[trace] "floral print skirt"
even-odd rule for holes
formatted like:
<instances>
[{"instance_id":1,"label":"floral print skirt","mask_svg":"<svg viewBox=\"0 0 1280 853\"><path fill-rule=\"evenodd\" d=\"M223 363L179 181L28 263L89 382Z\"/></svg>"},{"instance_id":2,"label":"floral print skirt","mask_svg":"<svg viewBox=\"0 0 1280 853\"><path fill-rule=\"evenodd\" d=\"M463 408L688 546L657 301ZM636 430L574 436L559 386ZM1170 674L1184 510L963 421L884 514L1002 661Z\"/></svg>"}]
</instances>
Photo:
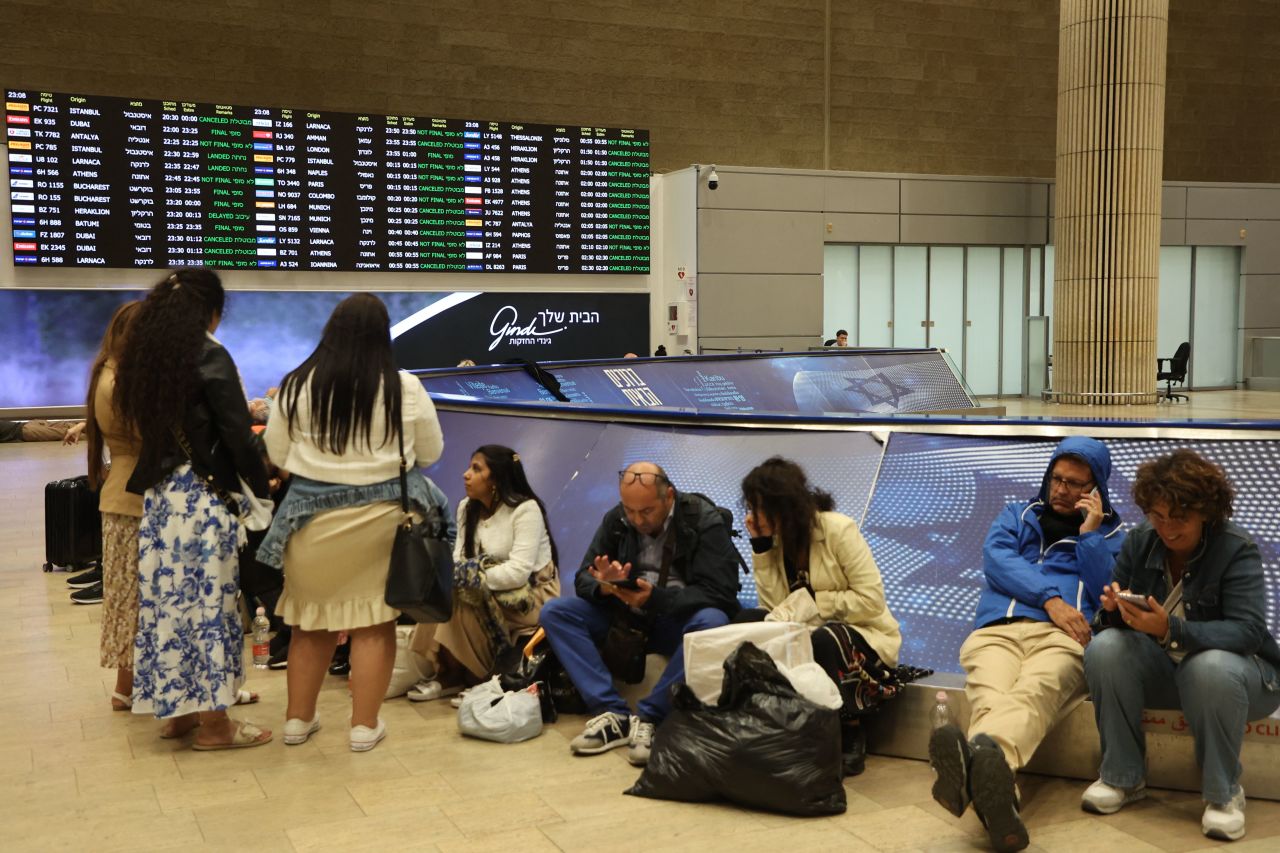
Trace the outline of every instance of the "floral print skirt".
<instances>
[{"instance_id":1,"label":"floral print skirt","mask_svg":"<svg viewBox=\"0 0 1280 853\"><path fill-rule=\"evenodd\" d=\"M201 711L223 710L231 706L244 679L242 625L236 598L238 587L238 551L245 535L238 520L186 463L144 494L144 514L139 529L138 592L138 629L134 644L133 712L165 718Z\"/></svg>"},{"instance_id":2,"label":"floral print skirt","mask_svg":"<svg viewBox=\"0 0 1280 853\"><path fill-rule=\"evenodd\" d=\"M140 519L133 516L104 512L102 516L102 532L103 536L102 563L104 592L100 645L100 667L113 669L130 669L133 664L134 642L137 631L138 591L138 560Z\"/></svg>"}]
</instances>

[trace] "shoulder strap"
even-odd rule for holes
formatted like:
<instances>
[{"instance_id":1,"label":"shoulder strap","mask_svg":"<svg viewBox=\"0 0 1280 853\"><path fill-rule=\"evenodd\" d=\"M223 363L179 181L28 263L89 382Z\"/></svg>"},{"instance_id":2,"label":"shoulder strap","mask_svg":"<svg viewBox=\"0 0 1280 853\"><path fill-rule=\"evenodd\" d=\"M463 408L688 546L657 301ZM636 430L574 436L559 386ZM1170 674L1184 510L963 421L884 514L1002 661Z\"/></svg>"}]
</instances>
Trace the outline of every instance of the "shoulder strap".
<instances>
[{"instance_id":1,"label":"shoulder strap","mask_svg":"<svg viewBox=\"0 0 1280 853\"><path fill-rule=\"evenodd\" d=\"M410 512L407 490L407 465L404 453L403 428L398 431L400 464L399 467L399 475L401 506L404 515L408 516Z\"/></svg>"}]
</instances>

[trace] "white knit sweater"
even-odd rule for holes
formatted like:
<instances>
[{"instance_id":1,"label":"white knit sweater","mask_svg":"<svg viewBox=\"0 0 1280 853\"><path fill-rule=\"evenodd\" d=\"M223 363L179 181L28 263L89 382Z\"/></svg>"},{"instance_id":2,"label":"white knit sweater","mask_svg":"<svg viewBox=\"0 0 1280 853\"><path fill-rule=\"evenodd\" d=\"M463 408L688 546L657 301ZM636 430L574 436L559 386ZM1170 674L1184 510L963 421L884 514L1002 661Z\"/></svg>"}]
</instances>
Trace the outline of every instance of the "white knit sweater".
<instances>
[{"instance_id":1,"label":"white knit sweater","mask_svg":"<svg viewBox=\"0 0 1280 853\"><path fill-rule=\"evenodd\" d=\"M508 590L529 583L530 577L543 569L551 562L552 556L549 537L540 508L532 498L513 507L501 502L489 518L478 521L475 533L475 550L477 555L487 555L500 562L485 571L485 584L491 590ZM458 534L454 551L454 558L457 563L464 559L466 509L470 500L464 497L457 509Z\"/></svg>"},{"instance_id":2,"label":"white knit sweater","mask_svg":"<svg viewBox=\"0 0 1280 853\"><path fill-rule=\"evenodd\" d=\"M392 479L398 475L400 457L396 437L384 442L385 420L381 393L375 401L370 436L375 448L370 450L363 440L349 442L341 454L334 454L317 444L311 425L311 408L308 383L304 383L299 391L297 413L292 438L283 405L273 406L264 435L269 458L277 466L293 474L321 482L354 485L367 485ZM433 404L419 379L401 371L402 403L402 422L404 434L405 456L410 466L425 467L435 462L443 451L443 437Z\"/></svg>"}]
</instances>

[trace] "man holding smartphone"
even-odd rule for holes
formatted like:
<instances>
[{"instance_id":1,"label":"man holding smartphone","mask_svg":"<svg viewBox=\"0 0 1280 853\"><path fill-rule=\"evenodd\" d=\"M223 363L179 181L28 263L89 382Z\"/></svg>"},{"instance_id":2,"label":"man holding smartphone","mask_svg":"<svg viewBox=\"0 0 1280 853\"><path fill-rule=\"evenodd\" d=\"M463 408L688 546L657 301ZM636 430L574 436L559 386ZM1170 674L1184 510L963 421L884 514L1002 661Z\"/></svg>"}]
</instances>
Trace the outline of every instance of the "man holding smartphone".
<instances>
[{"instance_id":1,"label":"man holding smartphone","mask_svg":"<svg viewBox=\"0 0 1280 853\"><path fill-rule=\"evenodd\" d=\"M553 650L593 714L582 733L569 744L574 754L589 755L628 745L628 759L637 766L647 763L655 729L671 709L670 686L684 678L683 637L686 633L725 625L737 610L739 556L721 510L700 494L677 492L664 470L653 462L634 462L619 473L620 502L605 514L575 578L575 595L551 599L541 610L541 621ZM639 703L636 717L615 687L612 678L638 658L640 680L647 651L671 658L653 691Z\"/></svg>"},{"instance_id":2,"label":"man holding smartphone","mask_svg":"<svg viewBox=\"0 0 1280 853\"><path fill-rule=\"evenodd\" d=\"M1051 457L1036 500L1009 503L990 528L983 551L985 585L979 601L975 629L959 651L967 677L965 690L971 711L967 737L955 724L934 731L928 749L936 777L933 798L958 817L971 801L998 851L1016 851L1030 842L1021 818L1014 774L1028 762L1048 731L1084 698L1083 650L1092 637L1090 623L1123 540L1120 519L1109 503L1107 484L1112 465L1107 447L1095 439L1072 436L1061 441Z\"/></svg>"}]
</instances>

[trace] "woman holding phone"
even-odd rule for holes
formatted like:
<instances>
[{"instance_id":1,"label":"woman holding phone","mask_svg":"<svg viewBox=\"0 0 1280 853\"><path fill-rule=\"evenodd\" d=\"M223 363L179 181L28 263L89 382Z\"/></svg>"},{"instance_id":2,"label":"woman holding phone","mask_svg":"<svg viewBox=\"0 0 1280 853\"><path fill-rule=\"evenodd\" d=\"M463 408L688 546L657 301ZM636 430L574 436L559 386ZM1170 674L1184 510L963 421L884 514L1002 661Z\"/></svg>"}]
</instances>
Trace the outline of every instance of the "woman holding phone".
<instances>
[{"instance_id":1,"label":"woman holding phone","mask_svg":"<svg viewBox=\"0 0 1280 853\"><path fill-rule=\"evenodd\" d=\"M1116 560L1113 581L1104 591L1096 621L1101 631L1085 650L1084 665L1102 742L1101 776L1082 796L1083 809L1108 815L1145 796L1145 741L1141 726L1143 709L1181 709L1194 736L1196 757L1202 772L1203 834L1214 839L1235 840L1245 835L1244 798L1239 758L1246 722L1267 717L1280 706L1280 647L1267 630L1263 606L1268 594L1259 551L1245 530L1231 522L1233 490L1220 467L1186 448L1139 466L1133 488L1134 500L1146 515L1146 522L1129 532Z\"/></svg>"}]
</instances>

